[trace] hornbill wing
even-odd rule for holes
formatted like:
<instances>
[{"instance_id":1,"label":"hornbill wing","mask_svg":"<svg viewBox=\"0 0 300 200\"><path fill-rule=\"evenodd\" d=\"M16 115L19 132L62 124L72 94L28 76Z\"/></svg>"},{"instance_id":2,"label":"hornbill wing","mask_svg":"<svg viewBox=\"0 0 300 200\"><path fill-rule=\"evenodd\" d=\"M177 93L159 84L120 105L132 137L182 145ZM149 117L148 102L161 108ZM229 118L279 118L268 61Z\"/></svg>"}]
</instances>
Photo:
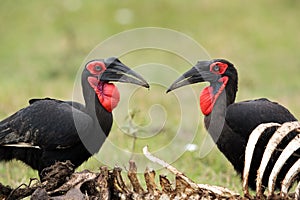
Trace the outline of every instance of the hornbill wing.
<instances>
[{"instance_id":1,"label":"hornbill wing","mask_svg":"<svg viewBox=\"0 0 300 200\"><path fill-rule=\"evenodd\" d=\"M79 117L84 114L88 115L86 113L86 109L84 105L80 103L72 101L63 101L47 97L48 98L40 98L42 99L38 98L32 99L29 100L29 104L32 104L39 101L43 101L48 100L59 103L64 103L68 104L74 109L76 110L73 110L73 116ZM88 116L85 117L89 119L85 119L88 120L90 120L90 117ZM65 107L68 108L68 107L69 106ZM81 117L84 118L84 116ZM82 112L77 112L80 111ZM80 120L79 123L81 122ZM86 128L85 126L84 128ZM84 119L83 120L84 122Z\"/></svg>"},{"instance_id":2,"label":"hornbill wing","mask_svg":"<svg viewBox=\"0 0 300 200\"><path fill-rule=\"evenodd\" d=\"M248 140L249 135L259 124L273 122L283 124L281 123L292 121L298 121L286 108L275 102L272 102L267 99L263 98L261 99L251 100L232 104L227 107L226 114L226 122L233 131L240 134L244 139Z\"/></svg>"},{"instance_id":3,"label":"hornbill wing","mask_svg":"<svg viewBox=\"0 0 300 200\"><path fill-rule=\"evenodd\" d=\"M39 101L47 100L51 100L59 102L61 100L54 99L47 97L45 98L38 98L30 99L28 103L31 105L32 104Z\"/></svg>"},{"instance_id":4,"label":"hornbill wing","mask_svg":"<svg viewBox=\"0 0 300 200\"><path fill-rule=\"evenodd\" d=\"M78 133L84 133L92 126L93 122L92 118L87 114L69 104L71 103L47 98L45 99L39 99L31 100L29 106L20 110L14 114L0 122L0 145L22 146L24 143L28 147L32 146L47 149L64 148L78 144L80 140ZM78 102L76 105L80 107Z\"/></svg>"},{"instance_id":5,"label":"hornbill wing","mask_svg":"<svg viewBox=\"0 0 300 200\"><path fill-rule=\"evenodd\" d=\"M83 112L85 112L85 106L82 104L77 102L71 101L63 101L55 99L53 99L48 97L46 98L37 98L31 99L29 100L29 104L32 104L38 101L49 100L50 100L63 103L63 102L68 104L73 107Z\"/></svg>"}]
</instances>

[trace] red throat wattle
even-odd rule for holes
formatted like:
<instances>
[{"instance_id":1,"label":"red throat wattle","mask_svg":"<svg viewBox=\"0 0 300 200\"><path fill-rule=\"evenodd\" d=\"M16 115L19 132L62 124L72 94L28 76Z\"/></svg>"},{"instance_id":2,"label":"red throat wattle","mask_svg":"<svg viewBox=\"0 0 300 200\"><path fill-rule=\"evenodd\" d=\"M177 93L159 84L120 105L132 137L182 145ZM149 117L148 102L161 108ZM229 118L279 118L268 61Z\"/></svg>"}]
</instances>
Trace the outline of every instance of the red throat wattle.
<instances>
[{"instance_id":1,"label":"red throat wattle","mask_svg":"<svg viewBox=\"0 0 300 200\"><path fill-rule=\"evenodd\" d=\"M222 85L219 90L218 90L216 94L213 93L213 87L211 86L205 87L202 91L200 95L200 106L201 110L204 115L209 115L212 111L214 106L217 99L221 93L225 88L226 85L228 81L228 77L225 76L219 79L219 83L220 81L222 84Z\"/></svg>"},{"instance_id":2,"label":"red throat wattle","mask_svg":"<svg viewBox=\"0 0 300 200\"><path fill-rule=\"evenodd\" d=\"M112 83L100 82L96 79L98 78L90 77L89 76L88 81L94 90L97 95L98 99L101 104L108 112L112 112L113 109L118 105L120 98L120 94L117 87Z\"/></svg>"}]
</instances>

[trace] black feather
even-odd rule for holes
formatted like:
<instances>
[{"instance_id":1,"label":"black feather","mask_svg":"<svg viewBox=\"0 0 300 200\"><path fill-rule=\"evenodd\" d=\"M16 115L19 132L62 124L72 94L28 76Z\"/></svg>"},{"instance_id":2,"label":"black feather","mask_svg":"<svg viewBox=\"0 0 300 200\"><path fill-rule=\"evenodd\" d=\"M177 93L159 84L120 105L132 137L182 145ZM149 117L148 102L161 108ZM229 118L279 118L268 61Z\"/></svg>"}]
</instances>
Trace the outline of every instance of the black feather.
<instances>
[{"instance_id":1,"label":"black feather","mask_svg":"<svg viewBox=\"0 0 300 200\"><path fill-rule=\"evenodd\" d=\"M14 159L19 159L33 168L38 170L40 175L43 169L53 164L57 161L64 161L69 160L77 167L99 150L109 133L112 125L112 113L108 112L103 108L93 90L89 85L86 78L89 74L84 71L82 79L83 88L83 92L86 102L86 107L78 102L64 101L49 98L39 99L32 99L28 101L30 105L18 111L0 122L0 161L6 161Z\"/></svg>"},{"instance_id":2,"label":"black feather","mask_svg":"<svg viewBox=\"0 0 300 200\"><path fill-rule=\"evenodd\" d=\"M275 122L280 124L297 120L286 108L276 102L272 102L265 98L234 103L237 90L237 75L236 70L232 67L227 69L226 75L228 75L229 80L224 91L215 104L212 113L205 117L205 124L210 134L220 150L232 164L238 173L242 174L244 168L245 150L249 136L254 129L259 125L263 123ZM260 164L261 159L267 143L275 131L275 128L270 128L265 131L262 138L261 137L257 144L254 153L253 161L251 165L249 177L249 186L254 189L256 186L256 174ZM296 132L292 132L279 144L277 152L273 154L268 164L266 172L263 179L263 185L267 186L268 177L275 162L279 156L280 152L297 133ZM278 188L287 171L298 158L298 157L293 156L281 171L276 182ZM229 71L233 69L233 73Z\"/></svg>"}]
</instances>

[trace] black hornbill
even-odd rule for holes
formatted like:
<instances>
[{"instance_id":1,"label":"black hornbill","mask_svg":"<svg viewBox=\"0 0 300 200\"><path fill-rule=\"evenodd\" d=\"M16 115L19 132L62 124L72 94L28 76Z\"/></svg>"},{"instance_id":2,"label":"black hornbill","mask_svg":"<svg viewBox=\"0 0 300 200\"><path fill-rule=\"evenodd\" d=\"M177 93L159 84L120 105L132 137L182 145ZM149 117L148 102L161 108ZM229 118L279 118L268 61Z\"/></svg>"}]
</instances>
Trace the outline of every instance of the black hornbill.
<instances>
[{"instance_id":1,"label":"black hornbill","mask_svg":"<svg viewBox=\"0 0 300 200\"><path fill-rule=\"evenodd\" d=\"M281 123L298 120L285 108L277 103L264 98L239 102L235 103L236 94L238 89L238 76L237 71L232 63L224 59L215 59L208 61L200 61L176 80L169 88L167 92L183 86L200 82L208 82L211 84L204 88L200 95L200 107L202 112L205 116L204 118L205 126L211 136L219 149L227 158L232 164L237 172L241 174L243 172L245 155L245 149L250 134L259 124L271 122ZM254 189L255 187L256 172L260 163L264 149L274 130L269 128L256 146L253 159L256 162L252 162L249 177L249 186ZM279 148L269 161L267 169L263 179L263 185L267 187L267 182L270 171L280 153L280 148L285 148L283 147L298 133L294 132L285 139L278 147ZM292 165L288 163L294 163L297 158L293 156L279 174L276 184L278 187L288 169Z\"/></svg>"},{"instance_id":2,"label":"black hornbill","mask_svg":"<svg viewBox=\"0 0 300 200\"><path fill-rule=\"evenodd\" d=\"M82 89L85 102L85 106L77 102L59 100L47 98L41 99L30 99L29 106L22 109L0 122L0 161L8 161L14 159L20 160L38 171L40 176L43 169L53 164L57 161L63 161L70 160L76 168L99 150L109 133L113 122L112 110L117 106L120 96L118 89L111 81L130 83L136 84L144 87L149 88L148 83L138 74L126 66L117 58L112 57L107 59L92 60L85 65L81 78Z\"/></svg>"}]
</instances>

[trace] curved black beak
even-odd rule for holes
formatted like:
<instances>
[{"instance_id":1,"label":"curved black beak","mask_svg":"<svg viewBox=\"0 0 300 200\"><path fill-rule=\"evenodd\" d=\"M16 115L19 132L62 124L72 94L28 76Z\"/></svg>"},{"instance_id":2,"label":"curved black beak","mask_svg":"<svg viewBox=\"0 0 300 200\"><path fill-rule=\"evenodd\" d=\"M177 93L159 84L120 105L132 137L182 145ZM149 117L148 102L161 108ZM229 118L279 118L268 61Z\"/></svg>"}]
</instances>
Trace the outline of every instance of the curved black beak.
<instances>
[{"instance_id":1,"label":"curved black beak","mask_svg":"<svg viewBox=\"0 0 300 200\"><path fill-rule=\"evenodd\" d=\"M118 58L112 57L111 58L105 59L104 62L106 66L106 70L100 75L100 81L107 81L105 82L113 81L117 82L130 83L142 86L147 88L151 87L149 85L143 77L122 63Z\"/></svg>"},{"instance_id":2,"label":"curved black beak","mask_svg":"<svg viewBox=\"0 0 300 200\"><path fill-rule=\"evenodd\" d=\"M171 91L186 85L190 85L195 83L208 81L209 83L217 79L216 75L211 73L209 70L209 69L211 62L209 61L201 61L199 62L189 70L187 71L176 80L173 83L168 89L166 92L167 93Z\"/></svg>"}]
</instances>

